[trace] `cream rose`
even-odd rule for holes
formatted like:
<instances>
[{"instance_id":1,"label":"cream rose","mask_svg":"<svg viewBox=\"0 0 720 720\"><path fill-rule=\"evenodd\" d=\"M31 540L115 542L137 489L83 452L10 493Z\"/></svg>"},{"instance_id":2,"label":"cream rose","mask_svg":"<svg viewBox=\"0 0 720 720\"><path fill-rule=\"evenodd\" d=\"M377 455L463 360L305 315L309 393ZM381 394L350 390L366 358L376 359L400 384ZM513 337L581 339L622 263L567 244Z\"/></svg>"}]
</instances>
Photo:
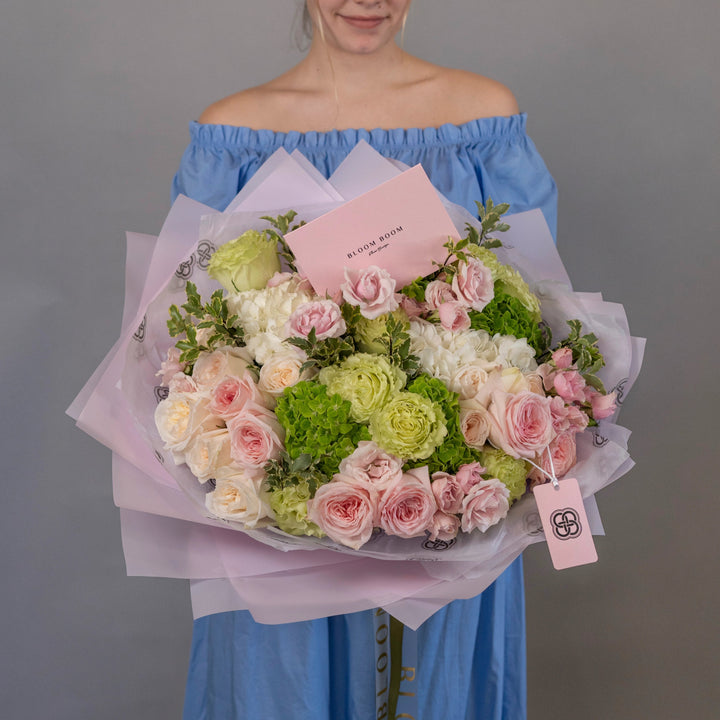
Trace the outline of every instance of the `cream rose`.
<instances>
[{"instance_id":1,"label":"cream rose","mask_svg":"<svg viewBox=\"0 0 720 720\"><path fill-rule=\"evenodd\" d=\"M193 437L185 451L185 462L193 474L201 483L217 476L219 469L228 467L233 463L230 451L230 437L226 428L201 433Z\"/></svg>"},{"instance_id":2,"label":"cream rose","mask_svg":"<svg viewBox=\"0 0 720 720\"><path fill-rule=\"evenodd\" d=\"M232 376L241 377L252 360L247 352L241 348L225 347L209 353L201 353L194 366L192 376L200 389L211 389L226 376Z\"/></svg>"},{"instance_id":3,"label":"cream rose","mask_svg":"<svg viewBox=\"0 0 720 720\"><path fill-rule=\"evenodd\" d=\"M488 439L491 425L491 420L487 409L482 405L472 400L465 400L460 402L460 429L466 444L470 447L477 449L482 449Z\"/></svg>"},{"instance_id":4,"label":"cream rose","mask_svg":"<svg viewBox=\"0 0 720 720\"><path fill-rule=\"evenodd\" d=\"M262 489L262 482L241 470L217 480L216 488L205 496L206 507L214 516L233 521L239 522L250 528L257 526L260 521L266 518L272 518L273 514L269 505L267 493Z\"/></svg>"},{"instance_id":5,"label":"cream rose","mask_svg":"<svg viewBox=\"0 0 720 720\"><path fill-rule=\"evenodd\" d=\"M220 419L210 413L208 409L208 396L203 393L171 393L168 397L160 402L155 411L154 417L155 423L161 438L165 444L165 449L170 450L175 454L183 452L191 440L197 433L221 427L223 423Z\"/></svg>"},{"instance_id":6,"label":"cream rose","mask_svg":"<svg viewBox=\"0 0 720 720\"><path fill-rule=\"evenodd\" d=\"M258 387L263 391L274 397L280 396L285 388L293 386L302 379L300 370L304 360L300 353L291 348L272 354L261 368L259 375Z\"/></svg>"}]
</instances>

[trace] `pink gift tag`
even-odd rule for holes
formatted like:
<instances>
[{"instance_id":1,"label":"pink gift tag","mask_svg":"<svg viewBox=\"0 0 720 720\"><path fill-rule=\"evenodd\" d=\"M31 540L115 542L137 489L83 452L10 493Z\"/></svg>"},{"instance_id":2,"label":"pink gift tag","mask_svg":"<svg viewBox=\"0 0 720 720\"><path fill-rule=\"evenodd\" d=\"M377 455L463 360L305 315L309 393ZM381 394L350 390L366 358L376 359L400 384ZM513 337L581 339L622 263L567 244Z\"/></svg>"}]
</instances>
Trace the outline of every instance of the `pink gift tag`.
<instances>
[{"instance_id":1,"label":"pink gift tag","mask_svg":"<svg viewBox=\"0 0 720 720\"><path fill-rule=\"evenodd\" d=\"M458 233L439 196L421 166L418 165L286 235L286 240L317 294L334 293L344 280L344 268L361 269L374 265L386 269L397 282L397 289L434 270L433 260L442 262L448 253L443 247L450 237L459 240Z\"/></svg>"},{"instance_id":2,"label":"pink gift tag","mask_svg":"<svg viewBox=\"0 0 720 720\"><path fill-rule=\"evenodd\" d=\"M577 480L573 478L561 479L557 488L551 483L536 486L533 490L554 567L558 570L589 563L596 562L598 558Z\"/></svg>"}]
</instances>

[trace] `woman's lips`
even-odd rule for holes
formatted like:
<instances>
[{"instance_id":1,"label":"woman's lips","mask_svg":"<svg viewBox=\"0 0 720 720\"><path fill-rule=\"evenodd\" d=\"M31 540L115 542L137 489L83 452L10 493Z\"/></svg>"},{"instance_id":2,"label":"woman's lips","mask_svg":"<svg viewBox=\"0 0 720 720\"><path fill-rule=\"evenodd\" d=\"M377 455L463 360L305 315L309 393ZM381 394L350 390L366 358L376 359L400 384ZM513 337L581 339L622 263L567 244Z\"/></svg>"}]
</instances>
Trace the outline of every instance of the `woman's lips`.
<instances>
[{"instance_id":1,"label":"woman's lips","mask_svg":"<svg viewBox=\"0 0 720 720\"><path fill-rule=\"evenodd\" d=\"M354 27L361 29L372 29L380 25L385 19L384 17L371 17L349 16L345 16L341 15L340 17L347 23Z\"/></svg>"}]
</instances>

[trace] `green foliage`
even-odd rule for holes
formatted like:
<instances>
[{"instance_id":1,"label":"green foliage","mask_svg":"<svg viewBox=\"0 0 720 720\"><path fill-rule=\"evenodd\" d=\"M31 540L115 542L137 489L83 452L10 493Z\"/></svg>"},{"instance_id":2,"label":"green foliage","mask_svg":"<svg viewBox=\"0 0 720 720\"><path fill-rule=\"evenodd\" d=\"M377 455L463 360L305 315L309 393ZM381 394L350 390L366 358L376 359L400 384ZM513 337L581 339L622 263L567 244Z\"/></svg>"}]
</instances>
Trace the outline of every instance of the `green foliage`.
<instances>
[{"instance_id":1,"label":"green foliage","mask_svg":"<svg viewBox=\"0 0 720 720\"><path fill-rule=\"evenodd\" d=\"M534 314L524 306L520 300L509 294L501 291L496 293L492 301L480 312L470 310L469 314L471 321L471 328L475 330L484 330L491 334L512 335L518 338L526 337L529 343L536 351L537 356L542 355L548 347L549 341L549 329L543 323L538 323Z\"/></svg>"},{"instance_id":2,"label":"green foliage","mask_svg":"<svg viewBox=\"0 0 720 720\"><path fill-rule=\"evenodd\" d=\"M269 491L279 490L292 485L297 485L304 482L308 484L311 498L320 486L330 480L320 470L310 454L304 452L293 459L287 452L283 452L277 460L270 460L264 467L266 475L265 482Z\"/></svg>"},{"instance_id":3,"label":"green foliage","mask_svg":"<svg viewBox=\"0 0 720 720\"><path fill-rule=\"evenodd\" d=\"M406 286L402 288L400 292L410 298L418 302L424 302L425 298L425 290L430 281L435 277L435 272L431 275L426 277L419 277Z\"/></svg>"},{"instance_id":4,"label":"green foliage","mask_svg":"<svg viewBox=\"0 0 720 720\"><path fill-rule=\"evenodd\" d=\"M442 444L438 446L429 458L408 463L408 467L417 467L428 464L430 474L440 471L454 473L460 465L478 461L479 453L466 445L460 428L459 415L460 411L458 394L448 390L442 381L422 373L407 387L408 391L416 393L431 400L441 407L445 416L447 434Z\"/></svg>"},{"instance_id":5,"label":"green foliage","mask_svg":"<svg viewBox=\"0 0 720 720\"><path fill-rule=\"evenodd\" d=\"M385 354L390 362L404 372L409 377L413 377L418 374L420 365L419 358L410 352L411 339L407 331L407 323L400 319L395 318L392 314L388 314L386 321L386 332L376 339L385 348Z\"/></svg>"},{"instance_id":6,"label":"green foliage","mask_svg":"<svg viewBox=\"0 0 720 720\"><path fill-rule=\"evenodd\" d=\"M307 338L297 337L287 338L286 342L302 350L308 358L301 367L301 372L311 368L322 368L340 363L356 352L355 342L351 335L335 338L328 338L317 340L315 329L313 326Z\"/></svg>"},{"instance_id":7,"label":"green foliage","mask_svg":"<svg viewBox=\"0 0 720 720\"><path fill-rule=\"evenodd\" d=\"M336 394L328 395L325 385L312 381L302 381L286 389L278 401L275 411L279 421L286 431L285 445L289 458L296 459L305 454L313 458L314 467L330 480L337 471L341 460L351 454L356 448L359 441L371 439L366 426L355 423L350 416L351 404Z\"/></svg>"},{"instance_id":8,"label":"green foliage","mask_svg":"<svg viewBox=\"0 0 720 720\"><path fill-rule=\"evenodd\" d=\"M284 237L288 233L306 224L304 220L297 224L290 226L297 215L296 211L292 210L284 215L280 215L276 217L268 216L262 216L262 219L267 220L275 230L265 230L266 234L277 242L281 248L278 254L286 263L291 272L297 272L297 268L295 264L295 257Z\"/></svg>"},{"instance_id":9,"label":"green foliage","mask_svg":"<svg viewBox=\"0 0 720 720\"><path fill-rule=\"evenodd\" d=\"M212 352L216 347L230 346L241 347L245 345L243 328L238 324L238 316L230 314L227 303L223 296L223 290L217 290L212 294L209 302L203 304L201 297L194 282L187 282L186 287L187 302L181 306L185 313L181 313L177 305L172 305L169 309L170 318L167 322L170 337L185 336L176 342L176 346L181 352L180 361L186 363L186 372L190 372L201 352ZM212 329L205 344L198 343L197 329Z\"/></svg>"},{"instance_id":10,"label":"green foliage","mask_svg":"<svg viewBox=\"0 0 720 720\"><path fill-rule=\"evenodd\" d=\"M494 205L492 198L489 198L484 206L481 202L476 202L479 218L481 222L481 233L477 236L477 232L471 233L473 243L488 248L500 247L502 244L499 240L490 236L490 233L497 232L505 232L509 229L509 225L501 221L501 216L508 212L510 205L507 203L502 203L498 205Z\"/></svg>"}]
</instances>

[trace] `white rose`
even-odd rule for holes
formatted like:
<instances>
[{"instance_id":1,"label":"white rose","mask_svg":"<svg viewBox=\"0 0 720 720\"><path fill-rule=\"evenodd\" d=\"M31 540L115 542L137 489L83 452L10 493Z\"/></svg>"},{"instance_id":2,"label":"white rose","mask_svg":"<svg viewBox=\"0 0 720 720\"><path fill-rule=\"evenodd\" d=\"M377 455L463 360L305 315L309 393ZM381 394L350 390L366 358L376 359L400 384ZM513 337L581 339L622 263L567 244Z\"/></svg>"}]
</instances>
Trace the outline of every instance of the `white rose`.
<instances>
[{"instance_id":1,"label":"white rose","mask_svg":"<svg viewBox=\"0 0 720 720\"><path fill-rule=\"evenodd\" d=\"M185 461L193 475L197 477L200 482L205 482L209 479L216 476L221 468L225 468L232 465L235 469L230 453L230 436L226 428L201 433L192 438L185 451Z\"/></svg>"},{"instance_id":2,"label":"white rose","mask_svg":"<svg viewBox=\"0 0 720 720\"><path fill-rule=\"evenodd\" d=\"M176 454L183 451L196 434L222 426L222 421L209 413L207 407L209 399L206 393L171 393L159 403L154 414L155 423L161 438L165 444L165 449L169 450Z\"/></svg>"},{"instance_id":3,"label":"white rose","mask_svg":"<svg viewBox=\"0 0 720 720\"><path fill-rule=\"evenodd\" d=\"M217 479L217 484L215 490L205 496L206 507L214 515L220 518L240 522L251 528L256 526L261 519L274 517L268 501L267 493L262 488L262 480L242 471Z\"/></svg>"},{"instance_id":4,"label":"white rose","mask_svg":"<svg viewBox=\"0 0 720 720\"><path fill-rule=\"evenodd\" d=\"M300 369L304 361L301 355L291 347L282 351L273 353L265 362L260 371L258 385L260 389L275 397L280 396L286 387L291 387L302 379Z\"/></svg>"},{"instance_id":5,"label":"white rose","mask_svg":"<svg viewBox=\"0 0 720 720\"><path fill-rule=\"evenodd\" d=\"M477 361L472 363L463 365L459 368L452 377L449 385L449 389L459 394L460 400L470 399L476 396L488 379L488 375L483 361Z\"/></svg>"},{"instance_id":6,"label":"white rose","mask_svg":"<svg viewBox=\"0 0 720 720\"><path fill-rule=\"evenodd\" d=\"M504 368L514 367L519 369L524 372L530 372L537 369L537 363L535 359L535 350L528 343L526 338L517 339L513 336L494 335L493 340L498 350L498 360Z\"/></svg>"},{"instance_id":7,"label":"white rose","mask_svg":"<svg viewBox=\"0 0 720 720\"><path fill-rule=\"evenodd\" d=\"M244 348L224 347L210 353L202 352L194 365L192 376L200 389L212 390L225 376L242 377L248 365L252 364L252 360L249 354Z\"/></svg>"}]
</instances>

